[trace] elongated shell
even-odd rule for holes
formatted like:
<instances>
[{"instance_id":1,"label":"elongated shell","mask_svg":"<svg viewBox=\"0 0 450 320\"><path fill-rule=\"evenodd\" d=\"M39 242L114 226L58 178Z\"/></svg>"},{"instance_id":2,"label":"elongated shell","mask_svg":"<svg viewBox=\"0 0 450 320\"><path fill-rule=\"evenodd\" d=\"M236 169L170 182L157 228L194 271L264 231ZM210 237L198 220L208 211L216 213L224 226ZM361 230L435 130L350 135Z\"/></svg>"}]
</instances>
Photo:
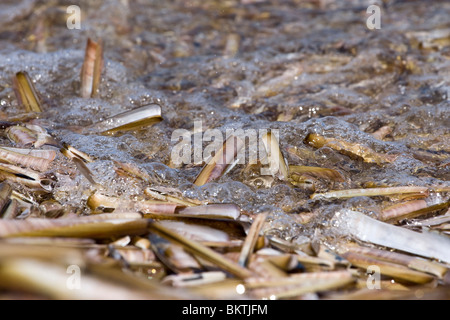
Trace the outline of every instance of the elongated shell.
<instances>
[{"instance_id":1,"label":"elongated shell","mask_svg":"<svg viewBox=\"0 0 450 320\"><path fill-rule=\"evenodd\" d=\"M30 169L24 169L13 165L0 163L0 180L8 180L20 183L31 188L42 189L49 192L53 189L51 180L44 177L41 174Z\"/></svg>"},{"instance_id":2,"label":"elongated shell","mask_svg":"<svg viewBox=\"0 0 450 320\"><path fill-rule=\"evenodd\" d=\"M216 154L203 168L198 176L195 180L194 185L201 186L205 184L221 177L226 168L233 162L237 155L244 145L244 143L240 137L232 136L227 139L220 150Z\"/></svg>"},{"instance_id":3,"label":"elongated shell","mask_svg":"<svg viewBox=\"0 0 450 320\"><path fill-rule=\"evenodd\" d=\"M49 166L51 162L56 156L56 152L51 150L45 150L45 157L54 158L51 160L45 158L37 157L30 154L26 155L20 152L15 152L10 149L0 148L0 161L9 163L19 165L40 171L45 171Z\"/></svg>"},{"instance_id":4,"label":"elongated shell","mask_svg":"<svg viewBox=\"0 0 450 320\"><path fill-rule=\"evenodd\" d=\"M19 104L23 106L27 112L42 112L41 102L39 98L38 94L32 82L29 77L29 75L25 72L18 72L15 76L13 80L13 85L16 96L18 100Z\"/></svg>"},{"instance_id":5,"label":"elongated shell","mask_svg":"<svg viewBox=\"0 0 450 320\"><path fill-rule=\"evenodd\" d=\"M161 107L157 104L149 104L114 116L93 125L85 131L86 133L90 133L113 134L119 131L123 131L136 130L156 123L162 121L161 111Z\"/></svg>"},{"instance_id":6,"label":"elongated shell","mask_svg":"<svg viewBox=\"0 0 450 320\"><path fill-rule=\"evenodd\" d=\"M278 176L282 180L287 180L289 176L289 171L287 161L284 157L282 153L280 148L279 143L275 135L270 132L263 136L263 142L268 156L269 164L269 169L273 177Z\"/></svg>"},{"instance_id":7,"label":"elongated shell","mask_svg":"<svg viewBox=\"0 0 450 320\"><path fill-rule=\"evenodd\" d=\"M141 215L136 213L123 213L119 214L107 214L69 219L47 219L31 218L24 220L0 220L0 237L19 237L23 236L42 237L66 237L89 238L108 238L112 236L116 236L145 233L147 229L147 220L141 218Z\"/></svg>"},{"instance_id":8,"label":"elongated shell","mask_svg":"<svg viewBox=\"0 0 450 320\"><path fill-rule=\"evenodd\" d=\"M28 147L33 145L37 140L37 138L31 130L26 128L22 126L11 126L6 129L6 132L9 139L13 142L20 146L24 147Z\"/></svg>"},{"instance_id":9,"label":"elongated shell","mask_svg":"<svg viewBox=\"0 0 450 320\"><path fill-rule=\"evenodd\" d=\"M344 198L348 198L364 196L383 196L401 194L428 194L429 189L427 187L409 186L404 186L400 187L375 188L359 189L355 189L339 190L331 191L324 193L316 193L311 196L311 199L317 199Z\"/></svg>"},{"instance_id":10,"label":"elongated shell","mask_svg":"<svg viewBox=\"0 0 450 320\"><path fill-rule=\"evenodd\" d=\"M396 249L425 257L434 258L445 262L450 263L450 238L429 232L418 233L404 228L395 226L376 220L356 211L348 210L344 210L335 214L334 220L337 231L354 237L362 241L369 242L383 246Z\"/></svg>"},{"instance_id":11,"label":"elongated shell","mask_svg":"<svg viewBox=\"0 0 450 320\"><path fill-rule=\"evenodd\" d=\"M87 42L84 61L82 68L81 75L81 96L84 98L89 98L95 96L99 86L101 74L101 72L103 65L103 51L102 44L95 42L88 38Z\"/></svg>"}]
</instances>

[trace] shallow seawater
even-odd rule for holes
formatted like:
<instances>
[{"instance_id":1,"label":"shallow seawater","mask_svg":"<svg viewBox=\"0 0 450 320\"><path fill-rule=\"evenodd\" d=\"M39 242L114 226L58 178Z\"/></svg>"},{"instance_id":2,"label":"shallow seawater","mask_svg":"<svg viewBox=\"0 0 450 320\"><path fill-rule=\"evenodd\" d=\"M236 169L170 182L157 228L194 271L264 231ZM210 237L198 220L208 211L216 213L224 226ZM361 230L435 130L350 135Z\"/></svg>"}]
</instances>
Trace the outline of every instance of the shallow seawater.
<instances>
[{"instance_id":1,"label":"shallow seawater","mask_svg":"<svg viewBox=\"0 0 450 320\"><path fill-rule=\"evenodd\" d=\"M69 30L66 25L66 1L24 1L0 3L0 116L4 121L23 112L12 90L12 76L19 71L27 71L44 101L44 110L38 120L54 137L90 155L95 161L88 166L105 193L128 199L143 195L144 183L118 176L114 170L114 161L135 164L149 174L151 187L175 188L185 197L209 203L234 203L250 213L270 212L270 219L264 231L289 239L312 237L317 229L326 228L332 215L342 207L376 215L382 207L382 200L364 197L334 202L310 200L311 190L294 186L270 176L261 177L258 170L247 163L240 164L219 179L200 187L192 184L202 167L202 162L172 166L171 152L178 141L171 138L175 130L184 129L193 133L196 121L202 121L202 131L217 129L225 136L226 130L278 130L281 150L290 165L306 165L337 169L345 178L343 182L320 186L321 190L359 188L371 183L381 186L448 186L450 142L450 4L446 1L381 1L381 30L369 30L366 25L367 1L179 1L71 1L82 9L81 29ZM81 134L78 129L148 103L161 104L163 121L144 129L111 136ZM83 176L75 174L69 177L57 170L57 166L67 166L67 170L77 170L63 158L53 167L57 180L53 197L62 204L90 214L85 202L94 189ZM105 62L97 98L83 99L79 95L81 69L87 37L103 40ZM392 163L366 163L328 147L314 148L303 142L310 133L366 146L380 154L398 155ZM382 141L371 134L388 125L392 130ZM317 213L312 220L303 225L299 216L310 212ZM238 34L238 45L235 51L226 49L235 38ZM203 141L204 149L211 142Z\"/></svg>"}]
</instances>

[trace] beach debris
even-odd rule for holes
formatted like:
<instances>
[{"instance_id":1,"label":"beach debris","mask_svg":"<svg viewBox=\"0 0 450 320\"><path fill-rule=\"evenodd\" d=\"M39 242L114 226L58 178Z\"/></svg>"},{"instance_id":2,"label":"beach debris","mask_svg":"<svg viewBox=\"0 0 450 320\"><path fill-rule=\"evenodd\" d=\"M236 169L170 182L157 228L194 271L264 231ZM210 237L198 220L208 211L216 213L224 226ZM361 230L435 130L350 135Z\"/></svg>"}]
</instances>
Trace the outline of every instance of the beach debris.
<instances>
[{"instance_id":1,"label":"beach debris","mask_svg":"<svg viewBox=\"0 0 450 320\"><path fill-rule=\"evenodd\" d=\"M0 147L0 161L11 164L19 165L23 167L28 167L35 170L42 171L46 171L51 163L56 157L56 152L53 150L35 150L8 148L4 148Z\"/></svg>"},{"instance_id":2,"label":"beach debris","mask_svg":"<svg viewBox=\"0 0 450 320\"><path fill-rule=\"evenodd\" d=\"M180 245L187 251L204 259L222 268L226 271L229 272L239 278L243 279L247 278L251 276L251 272L247 269L226 258L218 253L207 247L186 238L164 227L158 223L153 221L149 223L149 228L151 232L154 232L170 241Z\"/></svg>"},{"instance_id":3,"label":"beach debris","mask_svg":"<svg viewBox=\"0 0 450 320\"><path fill-rule=\"evenodd\" d=\"M17 73L13 79L13 86L16 97L20 105L24 107L27 112L33 112L38 113L42 112L42 104L39 96L27 72L22 71Z\"/></svg>"},{"instance_id":4,"label":"beach debris","mask_svg":"<svg viewBox=\"0 0 450 320\"><path fill-rule=\"evenodd\" d=\"M428 195L430 189L426 187L412 186L401 186L399 187L373 188L359 189L336 190L323 193L316 193L311 195L311 199L332 199L349 198L367 196L365 197L382 196L411 194L418 195Z\"/></svg>"},{"instance_id":5,"label":"beach debris","mask_svg":"<svg viewBox=\"0 0 450 320\"><path fill-rule=\"evenodd\" d=\"M289 176L289 166L286 160L281 151L278 140L275 135L269 132L264 134L262 138L267 154L269 165L269 171L273 177L277 177L281 180L287 180Z\"/></svg>"},{"instance_id":6,"label":"beach debris","mask_svg":"<svg viewBox=\"0 0 450 320\"><path fill-rule=\"evenodd\" d=\"M221 149L217 151L217 152L202 169L200 173L195 180L194 185L201 186L216 179L220 178L228 166L232 164L235 160L237 155L244 145L244 142L240 138L235 136L230 136L224 143Z\"/></svg>"},{"instance_id":7,"label":"beach debris","mask_svg":"<svg viewBox=\"0 0 450 320\"><path fill-rule=\"evenodd\" d=\"M428 206L425 200L413 200L408 202L390 206L382 210L380 214L380 220L386 221L390 223L396 223L401 220L408 219L412 219L429 214L433 212L446 209L450 206L450 202L443 203L439 203L434 205Z\"/></svg>"},{"instance_id":8,"label":"beach debris","mask_svg":"<svg viewBox=\"0 0 450 320\"><path fill-rule=\"evenodd\" d=\"M79 171L93 186L97 186L97 182L95 181L92 173L85 163L93 162L90 156L83 152L82 152L67 144L63 144L63 146L60 150L61 153L69 159L73 161L77 167Z\"/></svg>"},{"instance_id":9,"label":"beach debris","mask_svg":"<svg viewBox=\"0 0 450 320\"><path fill-rule=\"evenodd\" d=\"M341 140L334 138L328 138L314 133L310 133L305 139L305 143L312 146L316 148L329 147L335 150L351 157L361 158L364 162L381 164L384 163L389 163L394 162L398 155L391 154L385 154L377 152L370 148L362 144L349 142Z\"/></svg>"},{"instance_id":10,"label":"beach debris","mask_svg":"<svg viewBox=\"0 0 450 320\"><path fill-rule=\"evenodd\" d=\"M101 41L95 42L89 38L87 41L84 60L81 73L81 94L80 92L82 98L89 98L94 97L97 93L99 86L101 78L101 74L103 66L103 47Z\"/></svg>"},{"instance_id":11,"label":"beach debris","mask_svg":"<svg viewBox=\"0 0 450 320\"><path fill-rule=\"evenodd\" d=\"M267 217L267 213L261 213L256 217L251 226L248 232L248 234L244 243L239 257L238 262L241 266L246 267L250 257L254 249L262 228L265 222Z\"/></svg>"},{"instance_id":12,"label":"beach debris","mask_svg":"<svg viewBox=\"0 0 450 320\"><path fill-rule=\"evenodd\" d=\"M9 126L6 130L7 137L16 144L20 147L32 147L38 148L47 145L52 146L59 147L60 145L52 136L48 134L46 130L40 126L27 123L25 126L18 125L14 126Z\"/></svg>"},{"instance_id":13,"label":"beach debris","mask_svg":"<svg viewBox=\"0 0 450 320\"><path fill-rule=\"evenodd\" d=\"M107 135L111 135L122 131L139 130L159 122L162 121L161 110L161 106L157 104L154 103L133 109L111 117L105 120L92 125L92 126L85 128L83 132L87 134L90 133L95 133Z\"/></svg>"},{"instance_id":14,"label":"beach debris","mask_svg":"<svg viewBox=\"0 0 450 320\"><path fill-rule=\"evenodd\" d=\"M355 238L362 241L399 250L420 256L439 260L450 264L450 239L445 236L425 231L421 233L396 226L374 219L356 211L348 210L343 210L335 213L334 221L339 228L338 232Z\"/></svg>"}]
</instances>

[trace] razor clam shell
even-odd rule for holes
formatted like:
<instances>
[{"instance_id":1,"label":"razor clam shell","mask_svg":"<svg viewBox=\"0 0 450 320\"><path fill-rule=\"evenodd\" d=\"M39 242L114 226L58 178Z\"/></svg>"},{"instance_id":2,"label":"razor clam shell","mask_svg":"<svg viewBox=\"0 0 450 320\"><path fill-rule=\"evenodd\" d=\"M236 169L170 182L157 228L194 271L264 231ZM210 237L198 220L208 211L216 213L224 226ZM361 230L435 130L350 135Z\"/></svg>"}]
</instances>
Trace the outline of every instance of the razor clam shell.
<instances>
[{"instance_id":1,"label":"razor clam shell","mask_svg":"<svg viewBox=\"0 0 450 320\"><path fill-rule=\"evenodd\" d=\"M37 157L30 154L27 155L0 147L0 160L11 164L20 165L24 167L28 167L35 170L42 171L46 171L52 161L46 158L41 157ZM51 150L46 150L45 156L47 156L54 159L56 156L56 152Z\"/></svg>"},{"instance_id":2,"label":"razor clam shell","mask_svg":"<svg viewBox=\"0 0 450 320\"><path fill-rule=\"evenodd\" d=\"M328 138L317 134L311 133L306 137L305 142L310 145L316 148L320 148L326 146L331 148L341 153L358 157L362 158L364 162L381 164L384 163L389 163L394 162L398 155L389 154L385 154L379 153L368 147L364 145L333 138Z\"/></svg>"},{"instance_id":3,"label":"razor clam shell","mask_svg":"<svg viewBox=\"0 0 450 320\"><path fill-rule=\"evenodd\" d=\"M337 232L343 234L348 235L365 242L368 242L421 256L435 259L450 263L450 238L426 231L420 233L403 228L395 226L376 220L356 211L348 210L343 210L336 213L333 219L333 224Z\"/></svg>"},{"instance_id":4,"label":"razor clam shell","mask_svg":"<svg viewBox=\"0 0 450 320\"><path fill-rule=\"evenodd\" d=\"M251 254L255 248L256 243L261 230L265 222L267 217L267 213L261 213L256 217L251 226L248 232L248 234L245 240L238 260L238 264L245 267L247 264Z\"/></svg>"},{"instance_id":5,"label":"razor clam shell","mask_svg":"<svg viewBox=\"0 0 450 320\"><path fill-rule=\"evenodd\" d=\"M197 260L188 252L184 250L182 246L172 243L168 240L155 234L150 234L148 238L149 238L151 245L153 251L158 258L164 265L168 269L176 273L184 273L189 272L193 269L200 270L201 266Z\"/></svg>"},{"instance_id":6,"label":"razor clam shell","mask_svg":"<svg viewBox=\"0 0 450 320\"><path fill-rule=\"evenodd\" d=\"M0 180L9 180L20 183L31 188L41 189L46 191L51 192L53 188L51 184L51 180L43 177L37 172L33 171L29 169L25 169L15 166L7 164L0 163Z\"/></svg>"},{"instance_id":7,"label":"razor clam shell","mask_svg":"<svg viewBox=\"0 0 450 320\"><path fill-rule=\"evenodd\" d=\"M176 209L180 205L173 203L160 201L142 200L123 200L117 197L107 196L97 193L95 193L88 198L87 205L94 211L100 208L105 208L117 210L133 210L141 212L144 214L162 214L160 215L169 214L169 215L174 214Z\"/></svg>"},{"instance_id":8,"label":"razor clam shell","mask_svg":"<svg viewBox=\"0 0 450 320\"><path fill-rule=\"evenodd\" d=\"M28 123L24 125L27 129L31 130L36 137L36 141L34 143L34 147L37 148L42 147L40 146L47 145L52 146L60 148L61 144L50 135L45 128L41 127L41 126L30 123Z\"/></svg>"},{"instance_id":9,"label":"razor clam shell","mask_svg":"<svg viewBox=\"0 0 450 320\"><path fill-rule=\"evenodd\" d=\"M425 200L414 200L399 204L393 205L383 209L380 214L380 220L385 221L400 218L406 214L410 213L414 211L422 209L427 207L427 204Z\"/></svg>"},{"instance_id":10,"label":"razor clam shell","mask_svg":"<svg viewBox=\"0 0 450 320\"><path fill-rule=\"evenodd\" d=\"M19 237L23 236L42 237L65 237L88 238L107 238L111 236L115 236L137 234L144 234L147 230L147 220L137 213L123 213L119 214L107 214L83 217L71 219L49 219L31 218L24 220L0 220L0 237Z\"/></svg>"},{"instance_id":11,"label":"razor clam shell","mask_svg":"<svg viewBox=\"0 0 450 320\"><path fill-rule=\"evenodd\" d=\"M374 265L379 266L381 274L397 279L421 284L430 282L435 278L428 274L418 271L412 270L409 268L401 265L367 256L359 253L349 251L349 252L343 254L343 257L347 259L351 264L367 270L368 267Z\"/></svg>"},{"instance_id":12,"label":"razor clam shell","mask_svg":"<svg viewBox=\"0 0 450 320\"><path fill-rule=\"evenodd\" d=\"M14 152L39 158L46 159L52 161L56 158L56 151L52 150L48 150L46 149L44 150L36 149L16 148L12 147L0 147L3 149Z\"/></svg>"},{"instance_id":13,"label":"razor clam shell","mask_svg":"<svg viewBox=\"0 0 450 320\"><path fill-rule=\"evenodd\" d=\"M212 181L221 177L227 167L231 165L241 149L243 148L245 144L243 140L235 136L230 136L224 143L221 148L207 163L202 169L197 177L194 182L195 185L200 186Z\"/></svg>"},{"instance_id":14,"label":"razor clam shell","mask_svg":"<svg viewBox=\"0 0 450 320\"><path fill-rule=\"evenodd\" d=\"M3 217L1 217L5 220L10 220L14 219L20 214L19 201L15 199L11 199L11 200L7 206L3 211Z\"/></svg>"},{"instance_id":15,"label":"razor clam shell","mask_svg":"<svg viewBox=\"0 0 450 320\"><path fill-rule=\"evenodd\" d=\"M363 247L355 245L349 244L350 245L343 246L342 249L348 252L356 253L362 255L389 262L405 266L411 269L427 273L434 275L441 279L443 278L448 270L449 269L445 266L436 262L413 256L397 252L388 251L375 248Z\"/></svg>"},{"instance_id":16,"label":"razor clam shell","mask_svg":"<svg viewBox=\"0 0 450 320\"><path fill-rule=\"evenodd\" d=\"M25 108L27 112L35 112L39 113L42 112L42 108L40 99L38 94L27 72L22 71L17 73L13 79L13 87L18 101L20 105L21 105Z\"/></svg>"},{"instance_id":17,"label":"razor clam shell","mask_svg":"<svg viewBox=\"0 0 450 320\"><path fill-rule=\"evenodd\" d=\"M275 299L299 296L308 293L329 290L344 286L354 281L354 279L349 271L333 271L331 272L320 272L297 274L287 277L275 279L258 279L250 278L245 281L246 288L250 290L252 296L259 298L266 298Z\"/></svg>"},{"instance_id":18,"label":"razor clam shell","mask_svg":"<svg viewBox=\"0 0 450 320\"><path fill-rule=\"evenodd\" d=\"M326 179L332 181L337 181L341 182L345 181L344 177L339 171L332 169L319 167L305 166L290 165L289 168L290 175L297 175L300 177L311 177L317 179Z\"/></svg>"},{"instance_id":19,"label":"razor clam shell","mask_svg":"<svg viewBox=\"0 0 450 320\"><path fill-rule=\"evenodd\" d=\"M93 162L92 158L87 154L83 152L78 150L70 145L64 143L62 148L61 151L65 156L71 159L76 158L74 157L78 158L84 162L87 163Z\"/></svg>"},{"instance_id":20,"label":"razor clam shell","mask_svg":"<svg viewBox=\"0 0 450 320\"><path fill-rule=\"evenodd\" d=\"M85 130L85 133L91 133L110 134L118 131L135 130L143 126L150 125L162 121L161 106L153 103L153 104L146 105L114 116L93 125Z\"/></svg>"},{"instance_id":21,"label":"razor clam shell","mask_svg":"<svg viewBox=\"0 0 450 320\"><path fill-rule=\"evenodd\" d=\"M311 195L311 199L322 199L345 198L349 198L363 196L383 196L401 194L428 194L429 190L427 187L409 186L402 186L398 187L374 188L358 189L336 190L323 193L316 193Z\"/></svg>"},{"instance_id":22,"label":"razor clam shell","mask_svg":"<svg viewBox=\"0 0 450 320\"><path fill-rule=\"evenodd\" d=\"M170 241L174 243L182 246L185 250L206 260L220 267L234 275L239 278L247 278L251 276L251 272L247 269L226 258L225 257L209 248L202 245L194 241L188 239L164 227L160 224L155 222L150 222L148 226L151 232L156 233Z\"/></svg>"},{"instance_id":23,"label":"razor clam shell","mask_svg":"<svg viewBox=\"0 0 450 320\"><path fill-rule=\"evenodd\" d=\"M212 204L208 205L204 205L191 207L187 207L178 211L178 213L183 215L190 216L206 217L217 218L226 218L236 220L240 217L240 209L237 205L233 204Z\"/></svg>"},{"instance_id":24,"label":"razor clam shell","mask_svg":"<svg viewBox=\"0 0 450 320\"><path fill-rule=\"evenodd\" d=\"M12 191L12 189L10 185L4 182L3 182L1 183L0 184L0 215L5 211L8 206L10 202L10 198Z\"/></svg>"},{"instance_id":25,"label":"razor clam shell","mask_svg":"<svg viewBox=\"0 0 450 320\"><path fill-rule=\"evenodd\" d=\"M158 223L169 229L192 240L197 241L225 242L231 240L226 232L210 227L192 224L188 224L184 222L180 221L163 220Z\"/></svg>"},{"instance_id":26,"label":"razor clam shell","mask_svg":"<svg viewBox=\"0 0 450 320\"><path fill-rule=\"evenodd\" d=\"M34 292L48 296L57 299L82 300L105 299L110 300L135 299L161 299L188 298L182 292L171 290L148 282L142 285L136 284L134 279L125 275L119 271L102 269L97 271L98 275L87 272L82 267L82 280L80 286L77 290L72 290L68 289L68 280L71 274L67 272L70 265L78 266L77 262L71 261L69 265L58 263L27 258L11 258L0 263L0 287L6 288L10 287L15 288L21 288L26 292ZM131 286L134 290L129 290ZM100 272L105 274L103 277Z\"/></svg>"},{"instance_id":27,"label":"razor clam shell","mask_svg":"<svg viewBox=\"0 0 450 320\"><path fill-rule=\"evenodd\" d=\"M17 126L12 126L7 128L6 131L7 137L13 142L20 146L25 147L29 147L33 145L37 140L37 138L31 130L26 128L25 127L16 125Z\"/></svg>"},{"instance_id":28,"label":"razor clam shell","mask_svg":"<svg viewBox=\"0 0 450 320\"><path fill-rule=\"evenodd\" d=\"M283 155L280 148L279 143L277 139L273 134L269 132L264 135L262 139L263 139L264 146L269 160L269 169L273 177L278 176L282 180L288 179L289 175L289 166L286 159Z\"/></svg>"},{"instance_id":29,"label":"razor clam shell","mask_svg":"<svg viewBox=\"0 0 450 320\"><path fill-rule=\"evenodd\" d=\"M174 287L189 287L203 285L222 281L226 279L226 273L219 271L211 271L207 272L204 272L192 274L185 274L171 275L167 276L163 279L161 283L170 285Z\"/></svg>"},{"instance_id":30,"label":"razor clam shell","mask_svg":"<svg viewBox=\"0 0 450 320\"><path fill-rule=\"evenodd\" d=\"M89 38L87 41L84 60L81 73L81 98L89 98L95 96L100 80L101 70L103 62L103 53L102 44L93 41Z\"/></svg>"}]
</instances>

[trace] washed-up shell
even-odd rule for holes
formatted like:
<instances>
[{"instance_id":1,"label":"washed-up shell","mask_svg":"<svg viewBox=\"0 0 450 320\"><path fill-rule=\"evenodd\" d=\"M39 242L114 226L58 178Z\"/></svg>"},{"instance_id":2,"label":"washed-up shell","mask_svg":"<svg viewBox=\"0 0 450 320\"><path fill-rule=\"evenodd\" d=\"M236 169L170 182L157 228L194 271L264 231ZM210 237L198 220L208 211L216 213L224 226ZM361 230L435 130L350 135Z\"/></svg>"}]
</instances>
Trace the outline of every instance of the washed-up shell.
<instances>
[{"instance_id":1,"label":"washed-up shell","mask_svg":"<svg viewBox=\"0 0 450 320\"><path fill-rule=\"evenodd\" d=\"M236 220L240 217L240 209L237 205L233 204L211 204L207 205L188 207L184 208L178 211L178 213L187 216L192 216L208 218L224 218Z\"/></svg>"},{"instance_id":2,"label":"washed-up shell","mask_svg":"<svg viewBox=\"0 0 450 320\"><path fill-rule=\"evenodd\" d=\"M4 182L3 182L1 183L0 184L0 216L2 215L9 204L10 200L10 196L12 191L12 189L10 185Z\"/></svg>"},{"instance_id":3,"label":"washed-up shell","mask_svg":"<svg viewBox=\"0 0 450 320\"><path fill-rule=\"evenodd\" d=\"M239 257L238 262L241 266L247 266L248 261L254 249L259 236L261 230L264 224L267 217L267 213L260 213L255 219L252 224L250 228L247 236L242 248L241 253Z\"/></svg>"},{"instance_id":4,"label":"washed-up shell","mask_svg":"<svg viewBox=\"0 0 450 320\"><path fill-rule=\"evenodd\" d=\"M425 200L414 200L403 203L395 204L383 209L380 214L380 220L384 221L396 219L401 219L402 216L411 212L427 207L427 204Z\"/></svg>"},{"instance_id":5,"label":"washed-up shell","mask_svg":"<svg viewBox=\"0 0 450 320\"><path fill-rule=\"evenodd\" d=\"M426 273L431 274L441 279L443 279L448 270L446 266L436 262L413 256L397 252L368 247L364 247L350 244L346 246L341 246L340 250L344 250L346 252L342 254L345 256L345 253L354 253L358 255L372 258L396 264L404 266L414 270Z\"/></svg>"},{"instance_id":6,"label":"washed-up shell","mask_svg":"<svg viewBox=\"0 0 450 320\"><path fill-rule=\"evenodd\" d=\"M142 215L135 213L124 213L120 214L109 214L90 216L71 219L49 219L31 218L24 220L0 220L0 238L5 237L21 237L25 236L40 237L66 237L89 238L107 238L111 236L129 235L134 234L138 235L146 232L148 223L146 219L142 219Z\"/></svg>"},{"instance_id":7,"label":"washed-up shell","mask_svg":"<svg viewBox=\"0 0 450 320\"><path fill-rule=\"evenodd\" d=\"M44 145L48 145L58 147L61 145L50 135L49 135L45 129L37 125L29 124L24 125L26 126L15 125L17 126L11 126L6 129L7 137L13 142L19 146L24 147L29 147L33 146L38 148Z\"/></svg>"},{"instance_id":8,"label":"washed-up shell","mask_svg":"<svg viewBox=\"0 0 450 320\"><path fill-rule=\"evenodd\" d=\"M413 186L412 187L406 186L400 187L374 188L359 189L355 189L339 190L331 191L324 193L316 193L311 196L311 199L321 199L344 198L348 198L364 196L370 197L371 196L384 196L402 194L419 194L428 195L429 188L425 187L421 187Z\"/></svg>"},{"instance_id":9,"label":"washed-up shell","mask_svg":"<svg viewBox=\"0 0 450 320\"><path fill-rule=\"evenodd\" d=\"M204 272L192 274L186 274L170 275L166 277L162 280L162 284L166 284L175 287L190 287L203 285L222 281L226 279L226 273L219 271L211 271L207 272Z\"/></svg>"},{"instance_id":10,"label":"washed-up shell","mask_svg":"<svg viewBox=\"0 0 450 320\"><path fill-rule=\"evenodd\" d=\"M287 161L283 155L280 148L278 140L275 135L268 131L262 138L265 148L267 154L267 158L269 163L269 172L273 177L277 177L282 180L287 180L289 176L289 167Z\"/></svg>"},{"instance_id":11,"label":"washed-up shell","mask_svg":"<svg viewBox=\"0 0 450 320\"><path fill-rule=\"evenodd\" d=\"M137 130L162 121L161 106L153 103L153 104L146 105L111 117L105 120L95 124L85 129L83 133L96 133L108 135L121 131Z\"/></svg>"},{"instance_id":12,"label":"washed-up shell","mask_svg":"<svg viewBox=\"0 0 450 320\"><path fill-rule=\"evenodd\" d=\"M324 168L320 167L302 166L295 166L291 165L289 168L290 176L297 175L301 177L309 177L319 179L327 179L327 180L343 182L344 178L342 174L336 170L332 169Z\"/></svg>"},{"instance_id":13,"label":"washed-up shell","mask_svg":"<svg viewBox=\"0 0 450 320\"><path fill-rule=\"evenodd\" d=\"M33 145L37 140L37 138L31 130L22 126L11 126L6 129L6 132L9 139L19 145L24 147L28 147Z\"/></svg>"},{"instance_id":14,"label":"washed-up shell","mask_svg":"<svg viewBox=\"0 0 450 320\"><path fill-rule=\"evenodd\" d=\"M177 244L173 243L166 239L156 234L150 234L149 238L151 245L153 251L158 258L163 264L166 268L176 273L187 273L192 271L190 270L200 270L202 267L192 254L188 252L181 246Z\"/></svg>"},{"instance_id":15,"label":"washed-up shell","mask_svg":"<svg viewBox=\"0 0 450 320\"><path fill-rule=\"evenodd\" d=\"M136 280L132 277L128 276L121 272L116 270L102 268L95 270L94 268L94 273L86 271L72 259L71 263L65 264L49 261L44 261L36 259L12 257L0 262L0 283L3 288L11 288L15 289L19 286L28 292L34 292L52 298L58 299L91 300L96 299L100 300L143 299L163 299L186 298L188 296L179 291L176 292L152 283L137 284ZM82 280L80 283L74 282L70 282L70 275L77 271L82 273Z\"/></svg>"},{"instance_id":16,"label":"washed-up shell","mask_svg":"<svg viewBox=\"0 0 450 320\"><path fill-rule=\"evenodd\" d=\"M244 142L240 138L235 136L231 136L231 137L227 139L220 150L209 161L202 169L200 173L197 177L194 182L195 185L200 186L212 181L221 177L227 167L231 165L235 160L239 152L244 146Z\"/></svg>"},{"instance_id":17,"label":"washed-up shell","mask_svg":"<svg viewBox=\"0 0 450 320\"><path fill-rule=\"evenodd\" d=\"M251 273L248 269L244 268L237 264L227 259L218 253L194 241L188 239L164 227L158 223L154 222L150 222L149 227L151 231L156 233L170 241L174 243L182 246L185 250L206 260L218 266L224 270L234 275L239 278L245 278L250 277Z\"/></svg>"},{"instance_id":18,"label":"washed-up shell","mask_svg":"<svg viewBox=\"0 0 450 320\"><path fill-rule=\"evenodd\" d=\"M48 192L52 191L52 181L42 176L41 174L30 169L25 169L15 166L7 164L0 163L0 180L8 180L19 183L31 188L43 190Z\"/></svg>"},{"instance_id":19,"label":"washed-up shell","mask_svg":"<svg viewBox=\"0 0 450 320\"><path fill-rule=\"evenodd\" d=\"M245 281L245 285L246 289L250 290L252 296L259 298L274 299L293 297L312 292L318 292L338 288L346 285L354 281L354 279L349 271L334 271L332 272L320 272L297 274L287 277L275 279L260 279L250 278Z\"/></svg>"},{"instance_id":20,"label":"washed-up shell","mask_svg":"<svg viewBox=\"0 0 450 320\"><path fill-rule=\"evenodd\" d=\"M101 72L103 67L103 48L101 42L95 42L88 38L86 48L84 62L82 67L81 76L81 97L86 98L94 97L96 95L99 85L101 76Z\"/></svg>"},{"instance_id":21,"label":"washed-up shell","mask_svg":"<svg viewBox=\"0 0 450 320\"><path fill-rule=\"evenodd\" d=\"M19 104L24 107L27 112L42 112L42 108L40 99L38 94L27 72L18 72L15 76L13 80L13 85L14 91L18 100Z\"/></svg>"},{"instance_id":22,"label":"washed-up shell","mask_svg":"<svg viewBox=\"0 0 450 320\"><path fill-rule=\"evenodd\" d=\"M173 214L179 205L175 203L166 202L162 201L138 200L124 200L118 197L104 195L98 192L96 192L88 198L87 203L88 207L95 211L99 209L105 210L116 210L114 209L129 210L133 209L144 213L167 214Z\"/></svg>"},{"instance_id":23,"label":"washed-up shell","mask_svg":"<svg viewBox=\"0 0 450 320\"><path fill-rule=\"evenodd\" d=\"M331 148L344 154L355 156L362 158L364 162L375 163L379 164L388 162L389 163L394 161L399 155L384 154L376 152L370 148L361 144L349 142L332 138L327 138L323 136L316 134L309 134L305 140L306 143L316 148L320 148L326 146Z\"/></svg>"},{"instance_id":24,"label":"washed-up shell","mask_svg":"<svg viewBox=\"0 0 450 320\"><path fill-rule=\"evenodd\" d=\"M45 171L56 156L56 152L52 150L42 150L42 152L34 152L30 151L27 155L23 153L22 149L15 150L10 148L8 149L0 147L0 161L17 165L20 165L24 167L28 167L35 170L41 171Z\"/></svg>"},{"instance_id":25,"label":"washed-up shell","mask_svg":"<svg viewBox=\"0 0 450 320\"><path fill-rule=\"evenodd\" d=\"M192 224L188 224L180 221L165 220L158 222L163 226L185 237L195 241L225 242L229 241L229 237L227 233L223 231L210 227Z\"/></svg>"},{"instance_id":26,"label":"washed-up shell","mask_svg":"<svg viewBox=\"0 0 450 320\"><path fill-rule=\"evenodd\" d=\"M60 150L62 154L73 161L77 167L79 171L93 186L97 186L97 182L94 180L94 176L90 170L85 163L89 163L93 161L90 156L85 153L80 151L69 145L65 144Z\"/></svg>"},{"instance_id":27,"label":"washed-up shell","mask_svg":"<svg viewBox=\"0 0 450 320\"><path fill-rule=\"evenodd\" d=\"M371 266L376 265L380 270L381 274L405 281L408 281L421 284L431 282L434 278L428 274L410 269L404 266L374 258L365 256L365 255L353 252L349 252L342 254L351 264L366 270Z\"/></svg>"},{"instance_id":28,"label":"washed-up shell","mask_svg":"<svg viewBox=\"0 0 450 320\"><path fill-rule=\"evenodd\" d=\"M376 220L356 211L348 210L343 210L335 214L334 220L337 232L352 236L359 240L407 252L421 256L440 260L445 262L450 263L450 238L425 231L421 233L416 232L400 227L395 226Z\"/></svg>"}]
</instances>

